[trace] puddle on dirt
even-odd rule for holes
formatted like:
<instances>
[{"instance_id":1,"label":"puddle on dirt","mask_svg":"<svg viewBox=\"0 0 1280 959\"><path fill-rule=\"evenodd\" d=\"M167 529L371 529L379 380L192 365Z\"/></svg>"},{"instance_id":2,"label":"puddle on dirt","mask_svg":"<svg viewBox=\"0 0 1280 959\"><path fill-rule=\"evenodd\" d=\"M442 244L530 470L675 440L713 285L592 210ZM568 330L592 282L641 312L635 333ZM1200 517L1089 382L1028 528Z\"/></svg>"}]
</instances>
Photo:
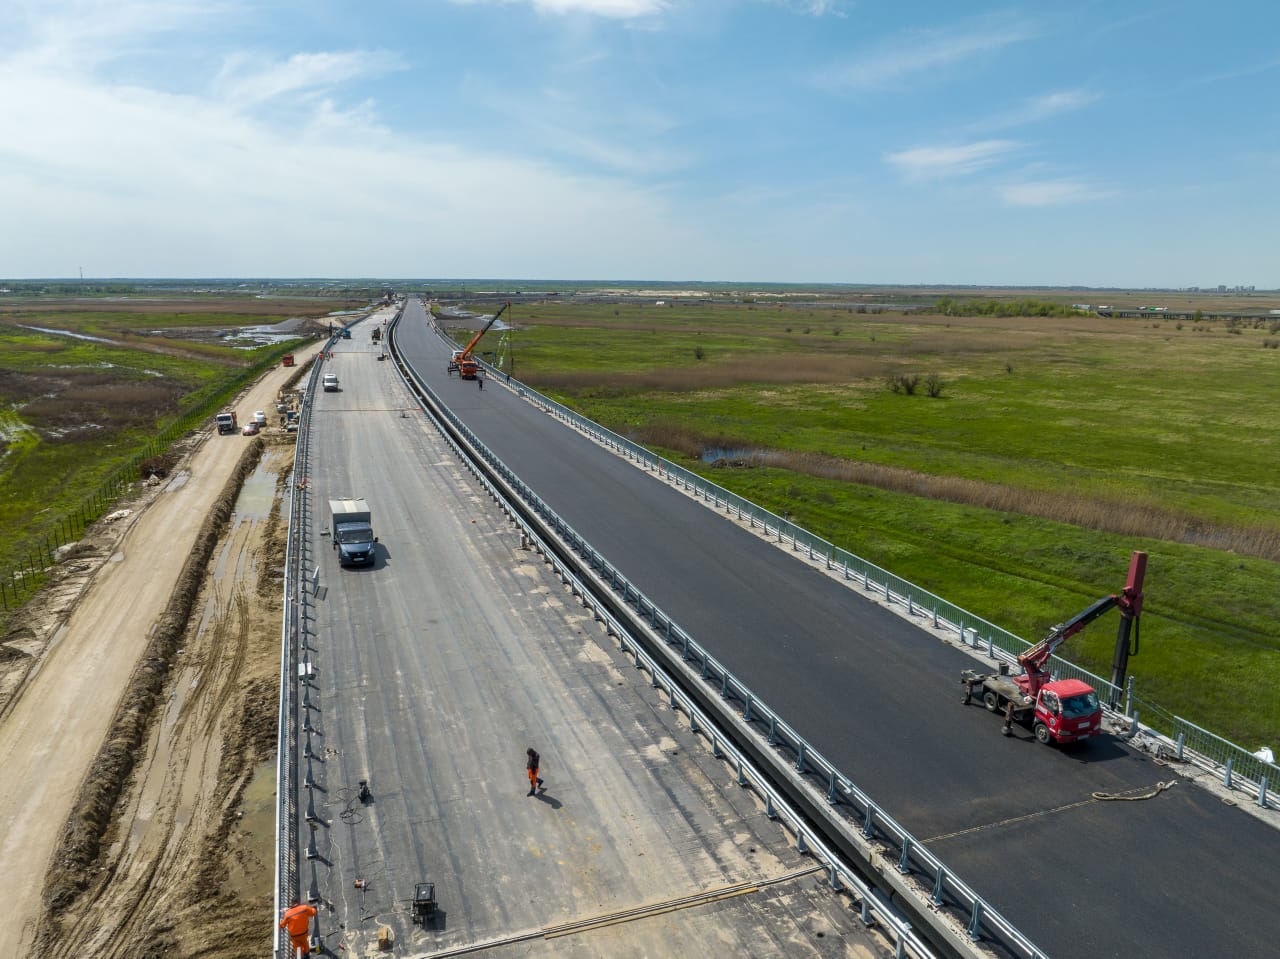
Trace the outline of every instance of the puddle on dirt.
<instances>
[{"instance_id":1,"label":"puddle on dirt","mask_svg":"<svg viewBox=\"0 0 1280 959\"><path fill-rule=\"evenodd\" d=\"M241 519L264 520L269 516L275 500L278 474L282 465L283 453L268 450L263 455L258 465L252 474L245 479L234 507L236 516Z\"/></svg>"},{"instance_id":2,"label":"puddle on dirt","mask_svg":"<svg viewBox=\"0 0 1280 959\"><path fill-rule=\"evenodd\" d=\"M229 887L232 892L246 898L270 893L270 873L266 864L274 862L274 852L276 807L276 762L273 758L255 767L252 778L243 792L237 830L230 838L230 843L239 847L240 854L227 857Z\"/></svg>"},{"instance_id":3,"label":"puddle on dirt","mask_svg":"<svg viewBox=\"0 0 1280 959\"><path fill-rule=\"evenodd\" d=\"M288 468L288 452L267 449L256 468L244 481L234 506L233 523L238 524L246 521L253 523L265 521L276 507L278 478L281 471ZM215 586L221 589L228 578L241 577L252 571L246 565L246 559L239 552L234 536L228 536L223 542L210 567L210 574ZM200 626L204 628L210 618L210 608L206 607Z\"/></svg>"}]
</instances>

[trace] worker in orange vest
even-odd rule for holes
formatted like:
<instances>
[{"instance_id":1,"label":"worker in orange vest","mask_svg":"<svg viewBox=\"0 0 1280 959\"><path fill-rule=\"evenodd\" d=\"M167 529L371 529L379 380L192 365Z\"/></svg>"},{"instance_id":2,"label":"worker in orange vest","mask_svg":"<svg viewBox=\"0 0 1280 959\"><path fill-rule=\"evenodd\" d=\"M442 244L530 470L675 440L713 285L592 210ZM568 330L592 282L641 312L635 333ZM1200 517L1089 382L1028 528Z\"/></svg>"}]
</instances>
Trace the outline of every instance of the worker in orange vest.
<instances>
[{"instance_id":1,"label":"worker in orange vest","mask_svg":"<svg viewBox=\"0 0 1280 959\"><path fill-rule=\"evenodd\" d=\"M317 915L317 911L315 907L309 904L302 904L295 898L292 906L283 913L283 917L279 924L279 928L286 928L291 938L292 954L305 956L309 955L310 945L309 938L311 919Z\"/></svg>"}]
</instances>

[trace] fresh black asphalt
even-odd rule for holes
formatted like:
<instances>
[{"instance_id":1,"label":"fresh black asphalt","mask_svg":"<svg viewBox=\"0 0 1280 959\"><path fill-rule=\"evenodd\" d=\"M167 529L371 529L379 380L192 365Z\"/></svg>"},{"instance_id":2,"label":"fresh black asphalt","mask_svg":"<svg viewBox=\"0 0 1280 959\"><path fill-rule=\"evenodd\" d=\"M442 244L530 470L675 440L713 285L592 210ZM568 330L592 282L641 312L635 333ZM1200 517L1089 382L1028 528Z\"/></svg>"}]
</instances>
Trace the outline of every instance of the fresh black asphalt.
<instances>
[{"instance_id":1,"label":"fresh black asphalt","mask_svg":"<svg viewBox=\"0 0 1280 959\"><path fill-rule=\"evenodd\" d=\"M1271 959L1280 945L1280 832L1187 782L1146 801L1093 802L1092 794L1146 790L1177 774L1109 737L1070 750L1039 746L1026 731L1004 739L999 720L977 705L961 706L960 670L973 665L970 657L732 523L717 520L705 507L589 441L503 388L484 389L446 374L447 350L428 325L421 303L411 299L398 330L398 343L407 360L476 435L630 580L891 814L1051 956L1148 957L1229 955L1241 959Z\"/></svg>"}]
</instances>

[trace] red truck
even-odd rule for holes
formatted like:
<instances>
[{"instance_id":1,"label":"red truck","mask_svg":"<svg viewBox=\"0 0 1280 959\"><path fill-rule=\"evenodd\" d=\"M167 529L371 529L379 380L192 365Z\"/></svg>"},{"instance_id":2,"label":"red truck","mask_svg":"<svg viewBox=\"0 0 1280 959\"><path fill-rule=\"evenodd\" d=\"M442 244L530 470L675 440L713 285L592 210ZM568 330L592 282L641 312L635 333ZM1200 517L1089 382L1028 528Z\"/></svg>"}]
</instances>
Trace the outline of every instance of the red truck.
<instances>
[{"instance_id":1,"label":"red truck","mask_svg":"<svg viewBox=\"0 0 1280 959\"><path fill-rule=\"evenodd\" d=\"M1024 670L1023 675L1011 676L1006 663L1001 663L996 674L981 674L969 669L962 673L961 682L965 687L964 703L969 704L977 692L988 711L1004 714L1003 734L1011 735L1014 720L1031 728L1037 740L1043 744L1076 742L1090 738L1100 732L1102 711L1097 692L1085 682L1074 679L1053 680L1049 668L1052 655L1065 641L1112 608L1118 608L1121 616L1112 675L1113 688L1123 687L1128 657L1136 653L1137 632L1133 630L1134 648L1129 647L1131 631L1136 625L1141 611L1147 554L1136 550L1132 555L1126 584L1121 594L1104 597L1065 623L1055 627L1045 639L1018 656L1018 663Z\"/></svg>"}]
</instances>

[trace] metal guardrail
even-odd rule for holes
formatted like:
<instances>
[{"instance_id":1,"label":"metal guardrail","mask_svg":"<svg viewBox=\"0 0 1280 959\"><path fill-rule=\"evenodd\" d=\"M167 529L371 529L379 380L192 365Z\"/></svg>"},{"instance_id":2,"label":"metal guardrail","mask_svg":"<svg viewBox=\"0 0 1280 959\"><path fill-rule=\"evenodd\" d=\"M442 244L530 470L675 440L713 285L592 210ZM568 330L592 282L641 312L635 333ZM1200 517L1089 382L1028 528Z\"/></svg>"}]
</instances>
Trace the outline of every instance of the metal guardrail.
<instances>
[{"instance_id":1,"label":"metal guardrail","mask_svg":"<svg viewBox=\"0 0 1280 959\"><path fill-rule=\"evenodd\" d=\"M286 543L284 607L282 621L281 663L276 789L276 830L274 908L271 932L275 955L290 955L289 936L277 927L276 922L282 911L300 891L298 779L298 665L308 646L311 597L306 572L311 566L310 428L312 406L322 363L317 359L312 368L303 397L299 419L291 489L289 521ZM330 338L326 351L335 341Z\"/></svg>"},{"instance_id":2,"label":"metal guardrail","mask_svg":"<svg viewBox=\"0 0 1280 959\"><path fill-rule=\"evenodd\" d=\"M703 501L709 507L728 513L783 545L861 585L864 590L930 622L932 626L953 632L966 644L996 660L1011 663L1033 644L826 540L611 431L484 363L492 382L503 383L525 399L608 448ZM1124 704L1111 713L1131 719L1133 727L1163 742L1170 751L1220 775L1224 784L1253 796L1262 807L1268 805L1268 789L1280 788L1280 766L1165 710L1135 693L1133 676L1123 689L1067 660L1053 656L1051 671L1056 678L1076 678L1094 687L1104 704ZM1150 721L1143 727L1139 721L1144 713ZM1153 726L1151 716L1164 722Z\"/></svg>"},{"instance_id":3,"label":"metal guardrail","mask_svg":"<svg viewBox=\"0 0 1280 959\"><path fill-rule=\"evenodd\" d=\"M423 381L401 367L417 391L467 444L465 448L442 426L441 433L495 499L506 502L507 494L471 462L477 456L580 558L592 575L640 616L650 633L678 652L681 664L693 663L693 671L730 706L741 704L745 725L770 752L790 751L795 771L811 785L816 781L827 784L825 803L851 809L860 842L893 845L899 873L929 887L928 901L937 908L963 911L968 938L975 943L991 936L1014 955L1044 959L1044 953L857 787L693 639L580 536L466 427ZM633 655L679 708L685 709L694 730L709 736L714 752L728 755L741 783L756 789L766 801L766 810L782 809L802 851L809 847L828 868L834 887L841 882L857 891L865 918L874 918L893 930L899 957L909 946L918 956L932 955L920 938L820 838L817 832L792 808L786 797L752 769L744 753L726 739L717 737L709 717L635 640L628 628L591 599L592 591L570 566L560 560L539 533L512 508L506 510L536 544L560 577L619 641L624 652Z\"/></svg>"}]
</instances>

